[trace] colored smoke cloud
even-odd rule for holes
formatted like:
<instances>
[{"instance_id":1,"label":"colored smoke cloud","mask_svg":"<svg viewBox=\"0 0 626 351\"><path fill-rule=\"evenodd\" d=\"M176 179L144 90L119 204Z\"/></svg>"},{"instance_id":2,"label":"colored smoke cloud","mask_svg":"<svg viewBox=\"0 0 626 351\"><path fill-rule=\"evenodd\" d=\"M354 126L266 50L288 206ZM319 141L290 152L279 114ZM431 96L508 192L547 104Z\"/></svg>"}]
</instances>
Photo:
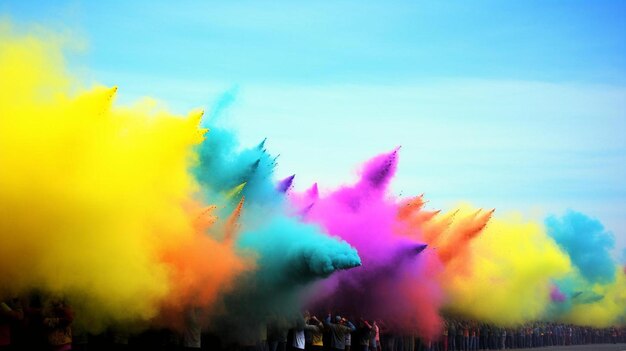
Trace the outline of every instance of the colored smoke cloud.
<instances>
[{"instance_id":1,"label":"colored smoke cloud","mask_svg":"<svg viewBox=\"0 0 626 351\"><path fill-rule=\"evenodd\" d=\"M224 302L226 314L218 318L214 328L226 339L242 339L251 342L261 339L268 321L278 319L289 319L301 312L303 303L302 299L306 290L314 282L327 277L339 270L344 270L359 266L361 261L355 249L345 242L328 237L317 226L301 224L298 220L287 217L275 217L259 228L243 232L237 242L239 249L253 252L257 255L258 270L246 274L238 281L236 290L226 296Z\"/></svg>"},{"instance_id":2,"label":"colored smoke cloud","mask_svg":"<svg viewBox=\"0 0 626 351\"><path fill-rule=\"evenodd\" d=\"M562 293L558 287L557 285L551 287L550 296L551 300L555 302L563 302L567 299L566 298L565 294Z\"/></svg>"},{"instance_id":3,"label":"colored smoke cloud","mask_svg":"<svg viewBox=\"0 0 626 351\"><path fill-rule=\"evenodd\" d=\"M176 116L149 99L124 107L114 103L117 88L96 87L84 90L77 79L66 72L60 39L16 34L8 23L0 23L0 241L0 298L37 292L67 297L78 313L76 324L96 332L113 325L152 324L180 327L184 311L191 307L202 309L203 326L229 339L250 344L264 338L266 322L287 321L307 307L324 312L331 310L346 316L380 319L394 332L433 337L439 335L443 316L448 314L509 326L541 319L599 326L626 323L626 248L620 263L609 255L615 240L599 221L574 210L537 224L516 214L501 215L465 204L448 211L426 209L424 196L403 198L388 191L397 169L399 148L372 158L360 168L357 182L329 190L314 185L305 192L293 192L296 175L275 179L276 158L267 151L265 139L249 147L240 147L235 131L225 128L220 119L237 98L237 87L224 93L205 117L199 112Z\"/></svg>"},{"instance_id":4,"label":"colored smoke cloud","mask_svg":"<svg viewBox=\"0 0 626 351\"><path fill-rule=\"evenodd\" d=\"M7 25L1 34L0 65L3 77L0 96L0 147L0 168L11 171L0 174L0 208L4 215L0 219L3 244L0 249L0 290L4 296L40 291L68 298L80 316L90 316L89 320L77 318L89 330L98 331L112 324L141 321L178 327L182 323L183 311L191 307L204 309L205 315L220 321L220 316L236 316L238 321L254 316L236 308L241 300L252 306L245 296L253 296L261 311L274 311L277 296L283 297L281 312L286 315L300 311L299 297L307 283L327 277L336 270L352 268L361 264L356 251L347 243L327 236L317 228L288 217L281 192L272 178L275 161L265 150L264 143L239 152L234 133L218 125L219 116L234 99L235 91L228 91L208 118L201 121L201 112L184 117L171 114L148 100L126 108L112 104L116 89L99 88L83 91L70 84L74 79L65 73L59 43L33 38L20 38ZM281 247L286 256L276 256L276 247ZM234 278L245 272L244 276L235 283ZM211 312L217 301L221 307ZM212 129L208 134L200 125Z\"/></svg>"},{"instance_id":5,"label":"colored smoke cloud","mask_svg":"<svg viewBox=\"0 0 626 351\"><path fill-rule=\"evenodd\" d=\"M209 201L219 204L218 213L229 214L240 197L243 210L238 220L237 230L232 233L232 240L242 255L254 257L258 267L238 279L235 289L223 298L223 313L217 316L210 327L226 339L252 342L262 338L266 323L271 319L289 319L301 312L303 295L311 283L327 277L334 272L359 266L361 262L356 250L344 241L329 237L319 227L302 223L296 214L291 213L285 200L285 193L291 186L294 176L275 182L273 178L276 157L272 157L265 148L265 140L251 148L241 148L234 132L222 126L220 115L226 111L225 101L231 104L234 99L234 91L228 91L219 99L217 109L201 124L210 130L208 137L196 149L200 160L193 170L201 185L203 196Z\"/></svg>"},{"instance_id":6,"label":"colored smoke cloud","mask_svg":"<svg viewBox=\"0 0 626 351\"><path fill-rule=\"evenodd\" d=\"M470 254L464 256L463 261L450 262L445 269L443 283L447 297L447 308L454 312L480 320L488 321L502 325L513 325L543 318L550 303L552 279L564 276L570 271L570 262L567 256L546 233L541 224L523 220L519 215L511 215L504 218L491 218L488 223L470 243ZM474 213L474 209L460 209L461 215L465 210Z\"/></svg>"},{"instance_id":7,"label":"colored smoke cloud","mask_svg":"<svg viewBox=\"0 0 626 351\"><path fill-rule=\"evenodd\" d=\"M441 301L441 292L432 275L432 266L437 264L422 242L407 235L406 230L396 219L399 205L398 200L387 193L387 188L396 170L398 157L398 149L391 152L380 155L367 162L360 171L360 178L356 184L340 188L322 196L318 193L316 185L304 194L294 194L292 201L301 209L305 209L304 218L308 221L320 224L331 234L338 236L356 247L363 262L362 267L336 274L321 284L313 295L320 296L311 303L318 309L335 309L343 314L380 319L389 327L397 331L416 333L423 336L434 337L438 331L441 321L438 311Z\"/></svg>"},{"instance_id":8,"label":"colored smoke cloud","mask_svg":"<svg viewBox=\"0 0 626 351\"><path fill-rule=\"evenodd\" d=\"M565 299L563 303L553 307L550 313L555 318L578 324L593 325L602 327L617 323L623 323L626 318L626 298L624 276L620 271L618 264L611 258L610 251L614 246L614 239L612 234L606 231L599 221L584 214L570 210L561 217L551 216L546 219L546 226L550 235L570 257L575 269L562 279L555 280L559 290L563 292Z\"/></svg>"},{"instance_id":9,"label":"colored smoke cloud","mask_svg":"<svg viewBox=\"0 0 626 351\"><path fill-rule=\"evenodd\" d=\"M0 232L2 243L0 247L0 290L3 295L24 294L36 290L69 298L79 315L90 315L88 328L95 331L107 326L102 323L154 319L164 305L182 305L191 303L210 306L220 293L228 289L236 275L245 270L246 265L236 254L234 249L208 236L206 226L196 226L197 215L205 205L197 201L198 185L189 170L197 162L194 148L202 142L204 131L198 128L200 113L185 117L173 115L147 102L127 107L115 106L112 102L116 89L98 87L83 92L72 84L73 80L65 71L60 46L56 41L14 34L9 25L2 25L0 33L0 124ZM208 250L212 255L201 255L195 250Z\"/></svg>"},{"instance_id":10,"label":"colored smoke cloud","mask_svg":"<svg viewBox=\"0 0 626 351\"><path fill-rule=\"evenodd\" d=\"M578 269L584 278L593 283L606 283L615 280L615 264L611 258L610 251L614 246L615 239L611 233L606 232L602 224L597 220L575 211L568 211L561 219L551 216L546 219L546 226L551 237L555 239L559 246L568 253L572 260L572 262Z\"/></svg>"}]
</instances>

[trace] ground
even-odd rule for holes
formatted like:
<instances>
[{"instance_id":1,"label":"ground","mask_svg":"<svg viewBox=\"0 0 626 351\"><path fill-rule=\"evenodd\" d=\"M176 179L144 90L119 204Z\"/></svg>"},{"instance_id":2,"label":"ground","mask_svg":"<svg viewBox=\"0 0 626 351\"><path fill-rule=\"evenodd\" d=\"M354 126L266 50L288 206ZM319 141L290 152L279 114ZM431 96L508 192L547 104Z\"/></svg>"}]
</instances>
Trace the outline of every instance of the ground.
<instances>
[{"instance_id":1,"label":"ground","mask_svg":"<svg viewBox=\"0 0 626 351\"><path fill-rule=\"evenodd\" d=\"M537 348L527 349L508 349L511 350L515 350L538 351L626 351L626 342L621 344L596 344L584 345L562 346L557 346Z\"/></svg>"}]
</instances>

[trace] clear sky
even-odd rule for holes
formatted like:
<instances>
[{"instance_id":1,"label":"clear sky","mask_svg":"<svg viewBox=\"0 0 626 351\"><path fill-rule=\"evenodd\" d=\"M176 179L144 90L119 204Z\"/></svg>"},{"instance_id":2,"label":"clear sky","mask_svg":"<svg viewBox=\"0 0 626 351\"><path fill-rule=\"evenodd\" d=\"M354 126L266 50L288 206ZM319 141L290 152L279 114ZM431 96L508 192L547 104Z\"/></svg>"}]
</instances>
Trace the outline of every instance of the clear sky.
<instances>
[{"instance_id":1,"label":"clear sky","mask_svg":"<svg viewBox=\"0 0 626 351\"><path fill-rule=\"evenodd\" d=\"M598 218L616 237L620 254L626 242L626 2L622 1L548 1L198 1L0 1L0 13L19 26L37 24L69 34L86 49L71 53L72 68L88 81L119 86L119 102L129 102L145 95L160 99L180 114L197 107L211 110L226 91L235 97L225 119L237 130L244 145L253 145L267 136L269 151L280 154L278 176L296 175L296 188L303 188L317 180L323 189L353 180L355 167L367 158L401 145L401 163L393 191L407 195L426 194L430 207L447 209L462 200L503 213L516 210L533 219L574 209Z\"/></svg>"}]
</instances>

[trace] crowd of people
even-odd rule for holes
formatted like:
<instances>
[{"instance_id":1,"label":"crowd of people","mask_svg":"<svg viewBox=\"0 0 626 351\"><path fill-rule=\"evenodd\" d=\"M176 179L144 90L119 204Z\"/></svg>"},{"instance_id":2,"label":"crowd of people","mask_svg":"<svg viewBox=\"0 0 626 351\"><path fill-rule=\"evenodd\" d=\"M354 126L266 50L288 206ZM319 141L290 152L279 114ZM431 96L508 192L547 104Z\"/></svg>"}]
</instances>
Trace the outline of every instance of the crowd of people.
<instances>
[{"instance_id":1,"label":"crowd of people","mask_svg":"<svg viewBox=\"0 0 626 351\"><path fill-rule=\"evenodd\" d=\"M41 300L39 295L34 295L27 300L15 298L0 302L0 350L43 350L62 351L71 350L73 341L72 332L73 312L64 299L57 297L50 297L45 302Z\"/></svg>"},{"instance_id":2,"label":"crowd of people","mask_svg":"<svg viewBox=\"0 0 626 351\"><path fill-rule=\"evenodd\" d=\"M465 320L448 319L445 323L442 336L431 349L449 351L492 350L517 349L556 346L614 343L626 343L626 328L622 327L594 328L587 326L580 326L569 324L545 322L528 323L513 327L501 327L494 325Z\"/></svg>"},{"instance_id":3,"label":"crowd of people","mask_svg":"<svg viewBox=\"0 0 626 351\"><path fill-rule=\"evenodd\" d=\"M257 339L247 342L228 342L217 333L204 331L200 326L199 315L191 308L185 318L185 326L179 330L164 328L151 328L135 333L122 329L110 329L98 334L83 333L74 328L74 313L69 305L61 298L53 298L43 301L35 296L27 300L19 299L6 300L0 303L0 351L43 350L59 351L74 350L205 350L222 351L459 351L515 349L588 344L626 343L626 327L597 328L550 322L535 322L512 327L503 327L474 321L451 318L445 320L438 337L426 340L415 335L398 334L381 320L355 319L329 313L320 318L307 312L293 318L270 319L265 329Z\"/></svg>"}]
</instances>

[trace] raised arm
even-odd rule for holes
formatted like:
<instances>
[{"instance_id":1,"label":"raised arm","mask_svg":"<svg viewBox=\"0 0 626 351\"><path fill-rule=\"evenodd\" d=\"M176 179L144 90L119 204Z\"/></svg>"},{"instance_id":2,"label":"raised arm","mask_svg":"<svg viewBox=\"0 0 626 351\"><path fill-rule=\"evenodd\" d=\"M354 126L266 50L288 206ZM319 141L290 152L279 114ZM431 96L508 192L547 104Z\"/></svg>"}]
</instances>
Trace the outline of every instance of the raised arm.
<instances>
[{"instance_id":1,"label":"raised arm","mask_svg":"<svg viewBox=\"0 0 626 351\"><path fill-rule=\"evenodd\" d=\"M330 325L331 323L331 314L329 313L325 319L324 322L324 324Z\"/></svg>"},{"instance_id":2,"label":"raised arm","mask_svg":"<svg viewBox=\"0 0 626 351\"><path fill-rule=\"evenodd\" d=\"M356 329L356 328L352 322L348 320L346 320L346 325L350 330L350 332L354 332Z\"/></svg>"}]
</instances>

